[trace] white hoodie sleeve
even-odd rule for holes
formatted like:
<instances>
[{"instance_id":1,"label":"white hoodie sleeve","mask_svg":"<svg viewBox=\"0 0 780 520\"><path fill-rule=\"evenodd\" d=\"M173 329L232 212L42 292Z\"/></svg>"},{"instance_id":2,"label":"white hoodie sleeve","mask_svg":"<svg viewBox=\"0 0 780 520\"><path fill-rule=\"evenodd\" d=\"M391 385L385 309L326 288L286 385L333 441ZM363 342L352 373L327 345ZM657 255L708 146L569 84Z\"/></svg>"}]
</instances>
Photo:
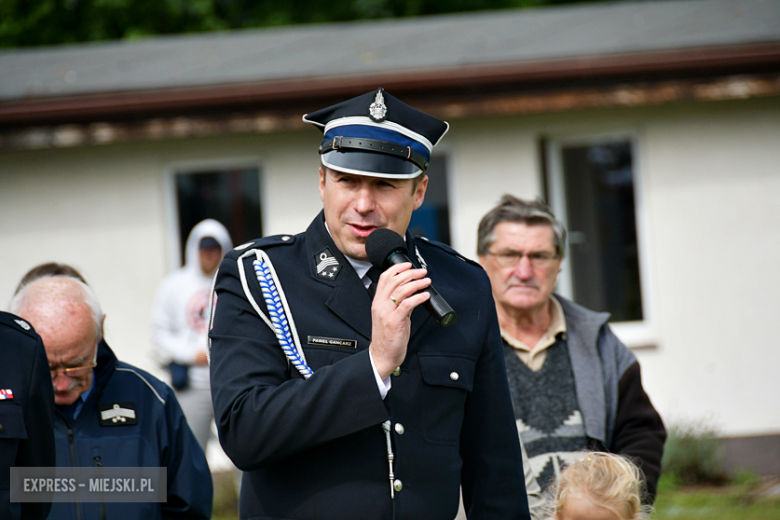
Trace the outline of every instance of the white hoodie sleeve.
<instances>
[{"instance_id":1,"label":"white hoodie sleeve","mask_svg":"<svg viewBox=\"0 0 780 520\"><path fill-rule=\"evenodd\" d=\"M178 297L181 289L169 278L164 280L159 289L153 306L152 321L152 338L155 348L154 357L163 365L173 362L186 365L192 365L198 352L206 349L205 344L199 346L198 342L206 342L202 334L194 334L190 328L182 326L182 315L184 311Z\"/></svg>"}]
</instances>

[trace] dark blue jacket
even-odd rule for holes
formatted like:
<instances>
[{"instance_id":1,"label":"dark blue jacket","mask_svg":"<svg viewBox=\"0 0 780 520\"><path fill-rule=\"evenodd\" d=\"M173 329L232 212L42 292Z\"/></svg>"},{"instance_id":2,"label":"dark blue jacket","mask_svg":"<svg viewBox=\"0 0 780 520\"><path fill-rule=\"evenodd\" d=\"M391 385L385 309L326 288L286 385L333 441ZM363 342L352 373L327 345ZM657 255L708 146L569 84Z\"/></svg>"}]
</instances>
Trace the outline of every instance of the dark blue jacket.
<instances>
[{"instance_id":1,"label":"dark blue jacket","mask_svg":"<svg viewBox=\"0 0 780 520\"><path fill-rule=\"evenodd\" d=\"M92 390L75 421L70 426L60 410L56 411L55 434L57 450L57 466L150 467L167 467L167 503L54 503L49 518L53 520L81 519L85 520L120 519L207 519L211 516L213 492L210 472L203 452L192 434L171 388L150 374L131 365L119 361L105 342L100 342ZM100 410L117 403L136 408L137 424L101 425Z\"/></svg>"},{"instance_id":2,"label":"dark blue jacket","mask_svg":"<svg viewBox=\"0 0 780 520\"><path fill-rule=\"evenodd\" d=\"M26 321L12 314L0 312L0 387L4 392L6 399L0 399L0 520L40 520L46 518L50 508L50 503L10 503L10 467L52 467L55 463L55 448L53 432L54 408L54 394L45 350L40 337Z\"/></svg>"},{"instance_id":3,"label":"dark blue jacket","mask_svg":"<svg viewBox=\"0 0 780 520\"><path fill-rule=\"evenodd\" d=\"M511 404L495 308L487 276L479 266L457 256L450 248L406 237L415 262L415 244L428 265L433 284L459 315L455 325L442 329L421 306L413 312L408 353L384 401L378 389L368 352L372 332L371 299L356 272L330 239L321 213L305 233L292 237L268 237L228 253L216 278L217 303L211 335L212 393L220 440L227 454L244 473L240 501L240 518L315 520L390 519L452 520L457 515L459 486L463 486L464 503L470 519L516 520L529 518L519 442ZM309 366L315 371L308 380L290 368L277 339L262 320L242 288L241 264L251 298L267 313L252 263L258 247L270 256L281 283ZM381 424L390 419L394 456L394 476L403 486L391 500L386 440ZM326 247L341 267L331 279L333 264L316 276ZM338 339L342 346L322 345L324 338Z\"/></svg>"}]
</instances>

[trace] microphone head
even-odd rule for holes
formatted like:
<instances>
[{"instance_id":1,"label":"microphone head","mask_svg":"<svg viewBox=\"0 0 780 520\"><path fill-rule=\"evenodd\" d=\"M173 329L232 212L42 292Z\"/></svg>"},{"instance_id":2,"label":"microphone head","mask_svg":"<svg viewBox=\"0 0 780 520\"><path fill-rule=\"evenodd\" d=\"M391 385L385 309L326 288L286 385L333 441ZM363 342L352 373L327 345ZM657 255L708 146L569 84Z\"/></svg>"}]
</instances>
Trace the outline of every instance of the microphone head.
<instances>
[{"instance_id":1,"label":"microphone head","mask_svg":"<svg viewBox=\"0 0 780 520\"><path fill-rule=\"evenodd\" d=\"M386 268L386 262L393 253L400 251L408 253L404 239L399 234L392 230L385 228L378 228L371 233L367 238L365 243L366 253L370 262L377 268L382 269Z\"/></svg>"}]
</instances>

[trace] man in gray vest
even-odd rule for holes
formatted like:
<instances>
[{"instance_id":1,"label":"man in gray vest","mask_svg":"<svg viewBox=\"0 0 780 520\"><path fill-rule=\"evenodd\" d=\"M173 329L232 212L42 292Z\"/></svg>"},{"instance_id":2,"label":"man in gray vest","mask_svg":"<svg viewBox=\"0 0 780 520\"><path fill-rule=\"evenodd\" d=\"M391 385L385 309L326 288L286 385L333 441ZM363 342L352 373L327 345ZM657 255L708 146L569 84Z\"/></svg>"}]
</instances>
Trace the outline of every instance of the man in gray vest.
<instances>
[{"instance_id":1,"label":"man in gray vest","mask_svg":"<svg viewBox=\"0 0 780 520\"><path fill-rule=\"evenodd\" d=\"M566 230L546 205L538 201L525 201L507 194L481 220L478 232L478 256L490 279L503 341L506 366L518 429L530 459L533 472L543 489L547 489L564 466L587 449L623 454L638 463L646 477L648 503L654 501L666 434L663 422L644 391L637 359L615 336L607 323L610 314L591 311L553 293L565 249Z\"/></svg>"}]
</instances>

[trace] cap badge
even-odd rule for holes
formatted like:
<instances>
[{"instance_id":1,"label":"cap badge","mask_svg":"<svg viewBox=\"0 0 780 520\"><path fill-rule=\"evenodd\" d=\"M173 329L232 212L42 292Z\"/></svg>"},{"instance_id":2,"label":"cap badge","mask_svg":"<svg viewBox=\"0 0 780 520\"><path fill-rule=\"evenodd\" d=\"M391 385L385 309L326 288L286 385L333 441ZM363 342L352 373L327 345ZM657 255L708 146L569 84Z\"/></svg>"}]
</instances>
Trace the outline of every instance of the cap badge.
<instances>
[{"instance_id":1,"label":"cap badge","mask_svg":"<svg viewBox=\"0 0 780 520\"><path fill-rule=\"evenodd\" d=\"M29 331L31 329L30 325L26 322L20 319L15 319L14 321L22 328L25 330Z\"/></svg>"},{"instance_id":2,"label":"cap badge","mask_svg":"<svg viewBox=\"0 0 780 520\"><path fill-rule=\"evenodd\" d=\"M385 121L387 114L387 108L384 102L384 98L382 93L382 89L379 89L376 94L375 100L369 107L369 114L372 120L378 122Z\"/></svg>"},{"instance_id":3,"label":"cap badge","mask_svg":"<svg viewBox=\"0 0 780 520\"><path fill-rule=\"evenodd\" d=\"M317 277L326 280L334 280L338 275L342 266L328 248L326 248L315 254L315 260L317 273Z\"/></svg>"}]
</instances>

